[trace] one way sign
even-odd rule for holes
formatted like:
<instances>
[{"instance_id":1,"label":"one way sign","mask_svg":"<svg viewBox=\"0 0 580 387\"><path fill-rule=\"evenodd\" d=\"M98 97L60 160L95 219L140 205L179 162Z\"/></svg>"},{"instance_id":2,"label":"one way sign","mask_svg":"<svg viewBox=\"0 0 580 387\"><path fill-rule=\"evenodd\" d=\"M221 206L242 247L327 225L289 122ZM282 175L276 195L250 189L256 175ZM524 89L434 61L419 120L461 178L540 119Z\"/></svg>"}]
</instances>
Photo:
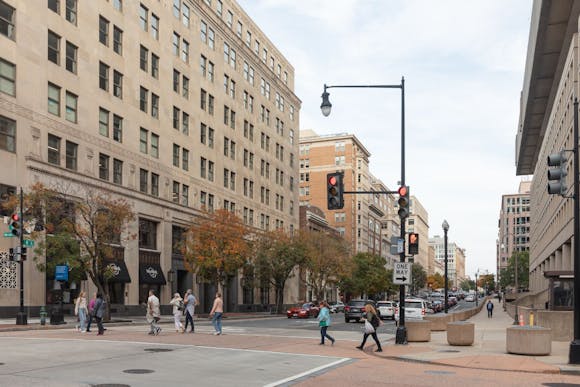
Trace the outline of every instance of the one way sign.
<instances>
[{"instance_id":1,"label":"one way sign","mask_svg":"<svg viewBox=\"0 0 580 387\"><path fill-rule=\"evenodd\" d=\"M394 266L393 275L393 283L397 285L411 285L411 263L400 262L396 262Z\"/></svg>"}]
</instances>

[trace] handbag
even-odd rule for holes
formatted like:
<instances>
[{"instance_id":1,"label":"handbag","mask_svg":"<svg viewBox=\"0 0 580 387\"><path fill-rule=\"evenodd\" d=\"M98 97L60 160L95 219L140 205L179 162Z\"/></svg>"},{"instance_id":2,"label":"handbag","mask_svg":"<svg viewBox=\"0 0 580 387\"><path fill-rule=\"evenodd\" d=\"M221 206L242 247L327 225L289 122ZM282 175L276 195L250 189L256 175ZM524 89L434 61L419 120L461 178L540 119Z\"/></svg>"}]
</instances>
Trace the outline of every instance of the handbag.
<instances>
[{"instance_id":1,"label":"handbag","mask_svg":"<svg viewBox=\"0 0 580 387\"><path fill-rule=\"evenodd\" d=\"M364 333L369 334L373 333L375 332L375 328L372 325L368 320L365 320L364 331Z\"/></svg>"}]
</instances>

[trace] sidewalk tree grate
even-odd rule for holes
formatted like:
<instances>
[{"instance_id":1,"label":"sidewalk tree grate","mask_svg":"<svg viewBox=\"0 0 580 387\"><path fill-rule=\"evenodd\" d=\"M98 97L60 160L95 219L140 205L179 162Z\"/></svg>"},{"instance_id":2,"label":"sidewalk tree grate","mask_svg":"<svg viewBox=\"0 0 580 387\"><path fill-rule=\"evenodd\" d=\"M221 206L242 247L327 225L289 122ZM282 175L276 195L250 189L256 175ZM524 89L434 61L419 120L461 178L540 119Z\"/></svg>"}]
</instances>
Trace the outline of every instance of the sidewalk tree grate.
<instances>
[{"instance_id":1,"label":"sidewalk tree grate","mask_svg":"<svg viewBox=\"0 0 580 387\"><path fill-rule=\"evenodd\" d=\"M441 375L445 375L454 374L456 373L451 371L433 370L426 370L428 371L424 371L424 373L428 374Z\"/></svg>"},{"instance_id":2,"label":"sidewalk tree grate","mask_svg":"<svg viewBox=\"0 0 580 387\"><path fill-rule=\"evenodd\" d=\"M147 348L143 351L150 352L158 353L165 352L169 352L173 351L173 349L163 348Z\"/></svg>"},{"instance_id":3,"label":"sidewalk tree grate","mask_svg":"<svg viewBox=\"0 0 580 387\"><path fill-rule=\"evenodd\" d=\"M155 370L145 369L130 369L122 371L125 373L134 374L144 374L153 373L154 371Z\"/></svg>"}]
</instances>

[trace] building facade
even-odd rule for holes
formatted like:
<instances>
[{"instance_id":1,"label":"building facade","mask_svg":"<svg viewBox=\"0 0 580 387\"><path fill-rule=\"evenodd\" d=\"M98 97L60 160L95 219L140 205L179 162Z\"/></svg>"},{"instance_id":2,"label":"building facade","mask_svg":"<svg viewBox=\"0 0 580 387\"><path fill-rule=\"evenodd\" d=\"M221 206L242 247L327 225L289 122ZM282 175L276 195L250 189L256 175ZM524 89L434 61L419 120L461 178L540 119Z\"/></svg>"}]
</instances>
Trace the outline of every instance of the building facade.
<instances>
[{"instance_id":1,"label":"building facade","mask_svg":"<svg viewBox=\"0 0 580 387\"><path fill-rule=\"evenodd\" d=\"M323 210L330 226L336 228L350 244L353 253L370 252L383 257L388 261L394 259L390 254L390 243L388 239L395 227L393 204L395 196L382 194L344 194L344 209L328 211L327 206L327 173L344 171L344 191L385 191L387 187L370 173L369 164L370 154L356 136L349 134L324 135L319 137L313 130L300 131L300 182L300 205L313 205Z\"/></svg>"},{"instance_id":2,"label":"building facade","mask_svg":"<svg viewBox=\"0 0 580 387\"><path fill-rule=\"evenodd\" d=\"M517 194L512 194L502 195L499 223L498 238L496 249L497 253L497 267L498 283L501 275L501 270L507 268L509 259L514 252L528 251L530 239L529 237L530 229L530 193L531 181L521 181Z\"/></svg>"},{"instance_id":3,"label":"building facade","mask_svg":"<svg viewBox=\"0 0 580 387\"><path fill-rule=\"evenodd\" d=\"M529 227L529 287L530 293L545 294L544 299L538 299L538 304L548 299L549 279L544 276L545 271L573 271L573 236L573 201L570 190L567 197L547 194L547 156L573 147L573 135L574 99L580 95L578 80L579 65L578 58L578 18L580 14L580 4L576 1L561 1L556 2L535 0L533 5L527 57L520 103L520 119L516 137L516 174L521 175L535 175L530 190L530 210L529 215L532 220ZM566 164L568 187L572 189L573 164L571 156Z\"/></svg>"},{"instance_id":4,"label":"building facade","mask_svg":"<svg viewBox=\"0 0 580 387\"><path fill-rule=\"evenodd\" d=\"M163 304L169 301L173 292L196 288L204 310L211 306L214 288L198 283L186 267L176 245L191 222L205 210L224 208L237 213L247 225L262 230L281 228L290 232L298 227L298 137L300 101L294 93L294 68L234 0L112 0L108 1L48 0L34 5L19 0L0 0L0 192L8 194L37 182L92 187L129 200L138 218L129 228L140 237L117 248L114 260L123 276L111 287L111 303L127 307L142 304L150 287L158 290ZM32 260L25 261L25 305L36 306L50 302L52 279L37 271ZM235 310L239 304L268 304L274 302L268 288L244 298L238 281L233 282L225 295L227 310ZM18 305L18 286L14 264L4 261L9 273L0 282L0 306ZM288 287L287 302L295 302L298 288ZM145 275L149 266L160 272L154 282ZM14 243L6 238L0 242L0 251L10 248ZM87 280L76 287L91 290ZM68 283L66 291L74 296L74 290Z\"/></svg>"},{"instance_id":5,"label":"building facade","mask_svg":"<svg viewBox=\"0 0 580 387\"><path fill-rule=\"evenodd\" d=\"M447 258L448 279L450 287L459 287L460 283L465 277L465 260L466 258L465 249L460 248L456 243L448 240L447 253ZM434 273L438 273L441 267L444 271L445 255L444 237L436 235L429 239L429 246L433 247L434 254L434 258L436 262L433 267Z\"/></svg>"}]
</instances>

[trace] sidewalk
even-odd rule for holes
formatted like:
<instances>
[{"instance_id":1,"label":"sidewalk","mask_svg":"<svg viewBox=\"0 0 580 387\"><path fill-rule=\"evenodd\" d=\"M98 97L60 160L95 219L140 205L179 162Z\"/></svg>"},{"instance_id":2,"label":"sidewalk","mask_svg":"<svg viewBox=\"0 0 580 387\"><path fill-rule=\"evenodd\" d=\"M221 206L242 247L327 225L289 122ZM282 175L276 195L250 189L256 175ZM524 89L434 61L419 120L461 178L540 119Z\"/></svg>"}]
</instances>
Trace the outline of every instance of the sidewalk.
<instances>
[{"instance_id":1,"label":"sidewalk","mask_svg":"<svg viewBox=\"0 0 580 387\"><path fill-rule=\"evenodd\" d=\"M406 345L396 345L393 340L383 347L384 353L371 353L379 357L460 367L487 370L514 371L538 373L571 373L580 375L580 365L568 365L569 342L552 342L551 354L547 356L530 356L507 354L506 349L506 328L512 326L513 320L503 309L496 299L494 303L493 318L488 318L485 306L480 313L467 320L475 324L475 341L473 346L450 346L447 342L446 332L431 332L431 341L424 343L410 343Z\"/></svg>"}]
</instances>

